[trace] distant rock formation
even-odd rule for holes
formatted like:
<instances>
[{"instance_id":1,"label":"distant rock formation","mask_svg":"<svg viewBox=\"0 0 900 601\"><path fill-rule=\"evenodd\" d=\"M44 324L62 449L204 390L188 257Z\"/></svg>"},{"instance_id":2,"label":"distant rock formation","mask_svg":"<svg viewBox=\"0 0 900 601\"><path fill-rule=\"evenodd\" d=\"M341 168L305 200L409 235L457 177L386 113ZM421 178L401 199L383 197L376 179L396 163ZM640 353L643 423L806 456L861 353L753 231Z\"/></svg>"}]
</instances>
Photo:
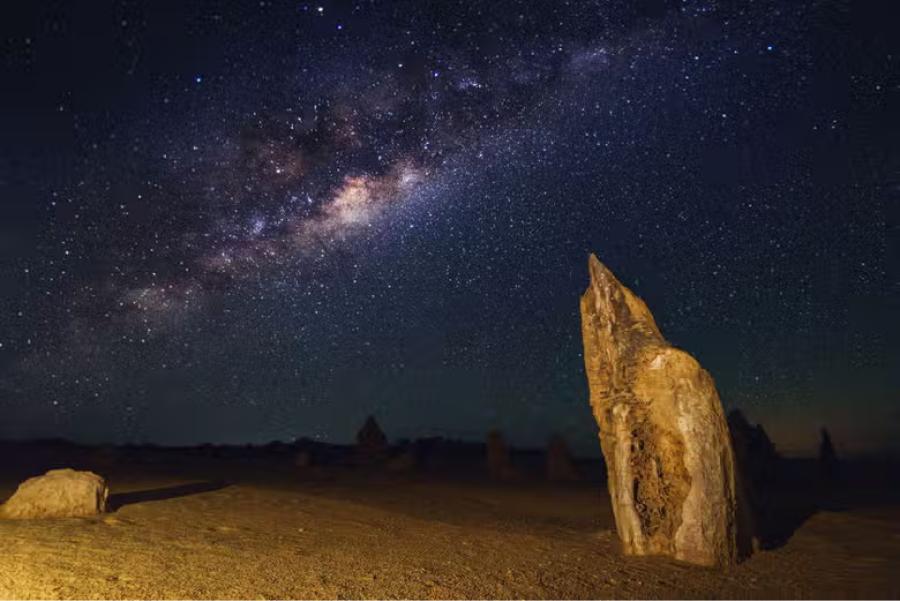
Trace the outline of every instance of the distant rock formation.
<instances>
[{"instance_id":1,"label":"distant rock formation","mask_svg":"<svg viewBox=\"0 0 900 601\"><path fill-rule=\"evenodd\" d=\"M99 468L100 471L105 471L108 469L113 467L120 459L120 450L112 445L103 445L93 450L91 461L93 467Z\"/></svg>"},{"instance_id":2,"label":"distant rock formation","mask_svg":"<svg viewBox=\"0 0 900 601\"><path fill-rule=\"evenodd\" d=\"M415 469L417 462L416 454L411 450L406 450L390 458L387 462L385 467L389 471L397 473L409 472Z\"/></svg>"},{"instance_id":3,"label":"distant rock formation","mask_svg":"<svg viewBox=\"0 0 900 601\"><path fill-rule=\"evenodd\" d=\"M646 304L622 283L592 254L589 259L590 283L580 302L585 365L590 391L590 401L600 432L600 441L608 469L608 485L618 531L625 553L637 555L661 554L699 565L725 565L738 561L738 497L735 462L725 417L712 377L689 354L671 346L661 334Z\"/></svg>"},{"instance_id":4,"label":"distant rock formation","mask_svg":"<svg viewBox=\"0 0 900 601\"><path fill-rule=\"evenodd\" d=\"M312 454L307 450L299 450L294 456L293 460L294 466L301 469L305 469L310 467L313 465L313 461Z\"/></svg>"},{"instance_id":5,"label":"distant rock formation","mask_svg":"<svg viewBox=\"0 0 900 601\"><path fill-rule=\"evenodd\" d=\"M727 421L732 438L734 452L742 477L753 484L757 488L761 488L770 484L775 480L780 458L774 445L764 429L760 424L752 425L741 410L735 409L728 413Z\"/></svg>"},{"instance_id":6,"label":"distant rock formation","mask_svg":"<svg viewBox=\"0 0 900 601\"><path fill-rule=\"evenodd\" d=\"M493 430L488 433L486 440L486 464L489 475L494 479L499 480L506 480L514 478L515 474L511 464L509 451L501 432L497 430Z\"/></svg>"},{"instance_id":7,"label":"distant rock formation","mask_svg":"<svg viewBox=\"0 0 900 601\"><path fill-rule=\"evenodd\" d=\"M818 457L821 477L824 483L831 483L837 478L839 466L838 457L833 444L829 431L823 427L820 431L820 443Z\"/></svg>"},{"instance_id":8,"label":"distant rock formation","mask_svg":"<svg viewBox=\"0 0 900 601\"><path fill-rule=\"evenodd\" d=\"M553 435L549 440L546 457L546 475L548 480L553 481L573 481L579 479L579 475L575 467L567 445L565 439L559 435Z\"/></svg>"},{"instance_id":9,"label":"distant rock formation","mask_svg":"<svg viewBox=\"0 0 900 601\"><path fill-rule=\"evenodd\" d=\"M774 517L770 492L776 484L780 462L780 458L771 440L761 425L752 425L740 410L735 409L730 412L727 417L742 495L741 500L746 510L739 516L745 520L741 525L745 538L752 538L755 547L760 546L773 535Z\"/></svg>"},{"instance_id":10,"label":"distant rock formation","mask_svg":"<svg viewBox=\"0 0 900 601\"><path fill-rule=\"evenodd\" d=\"M19 519L77 517L97 515L106 511L108 494L108 488L104 479L93 472L77 471L70 469L51 470L42 476L31 478L22 483L13 495L0 509L0 515L7 518Z\"/></svg>"},{"instance_id":11,"label":"distant rock formation","mask_svg":"<svg viewBox=\"0 0 900 601\"><path fill-rule=\"evenodd\" d=\"M387 439L374 417L370 415L367 418L362 427L357 434L357 452L358 458L364 462L375 461L383 459L387 456L388 444Z\"/></svg>"}]
</instances>

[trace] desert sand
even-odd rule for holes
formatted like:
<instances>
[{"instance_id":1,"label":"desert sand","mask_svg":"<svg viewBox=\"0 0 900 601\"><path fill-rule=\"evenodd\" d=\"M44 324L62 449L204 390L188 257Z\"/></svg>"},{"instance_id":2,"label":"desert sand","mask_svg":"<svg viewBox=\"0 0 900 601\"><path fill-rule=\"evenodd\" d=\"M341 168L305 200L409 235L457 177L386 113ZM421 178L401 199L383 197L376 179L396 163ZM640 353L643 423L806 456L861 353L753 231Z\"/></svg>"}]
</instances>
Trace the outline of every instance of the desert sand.
<instances>
[{"instance_id":1,"label":"desert sand","mask_svg":"<svg viewBox=\"0 0 900 601\"><path fill-rule=\"evenodd\" d=\"M516 482L493 482L479 471L389 473L378 468L337 465L299 469L288 459L202 458L169 452L165 459L136 463L99 455L97 471L104 470L111 486L110 513L92 518L0 521L0 598L657 598L832 598L857 597L896 598L900 593L900 507L879 492L879 502L797 512L784 540L730 569L699 568L658 557L625 557L620 553L608 496L601 478L571 483L550 483L526 471ZM33 475L38 469L13 462L0 479L0 499L8 498L23 475ZM787 507L805 487L793 486L779 497L778 506ZM595 463L581 464L580 470L594 470Z\"/></svg>"}]
</instances>

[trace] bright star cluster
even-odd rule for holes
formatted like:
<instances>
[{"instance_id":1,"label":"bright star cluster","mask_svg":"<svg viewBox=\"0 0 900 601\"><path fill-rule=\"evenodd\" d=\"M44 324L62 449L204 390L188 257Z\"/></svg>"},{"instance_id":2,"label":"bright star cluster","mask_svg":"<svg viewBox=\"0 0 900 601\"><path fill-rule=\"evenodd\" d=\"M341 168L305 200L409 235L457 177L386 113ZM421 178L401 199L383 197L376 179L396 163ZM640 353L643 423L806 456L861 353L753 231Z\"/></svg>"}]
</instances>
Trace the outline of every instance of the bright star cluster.
<instances>
[{"instance_id":1,"label":"bright star cluster","mask_svg":"<svg viewBox=\"0 0 900 601\"><path fill-rule=\"evenodd\" d=\"M847 16L823 2L456 1L207 3L199 1L147 3L124 0L85 8L49 3L3 8L4 79L0 179L11 200L2 210L4 247L0 324L0 436L62 435L90 441L257 442L306 436L345 441L371 412L394 438L439 435L477 439L496 426L520 444L539 444L557 430L584 452L597 452L580 357L578 297L586 285L586 253L594 252L647 301L670 340L695 354L717 379L724 402L765 423L783 449L803 449L825 424L852 449L888 444L899 417L890 402L889 365L898 349L887 337L889 273L886 202L896 191L881 168L863 168L872 147L887 148L897 124L885 107L899 90L890 78L897 58L878 35L850 43L833 23ZM855 124L878 121L886 127L861 138Z\"/></svg>"}]
</instances>

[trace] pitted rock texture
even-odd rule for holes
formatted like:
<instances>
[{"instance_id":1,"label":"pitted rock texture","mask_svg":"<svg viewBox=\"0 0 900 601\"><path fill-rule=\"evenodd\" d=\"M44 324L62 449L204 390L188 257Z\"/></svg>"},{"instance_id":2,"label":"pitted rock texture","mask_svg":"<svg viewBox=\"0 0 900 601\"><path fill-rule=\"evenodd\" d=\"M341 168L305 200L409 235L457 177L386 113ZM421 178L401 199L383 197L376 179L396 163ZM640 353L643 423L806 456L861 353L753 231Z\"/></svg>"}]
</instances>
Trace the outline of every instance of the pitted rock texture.
<instances>
[{"instance_id":1,"label":"pitted rock texture","mask_svg":"<svg viewBox=\"0 0 900 601\"><path fill-rule=\"evenodd\" d=\"M600 431L600 440L608 471L608 484L618 532L625 553L636 555L661 554L699 565L726 565L738 561L736 468L728 428L713 380L692 356L671 346L661 334L646 304L614 276L593 254L589 260L590 284L581 299L582 335L591 406Z\"/></svg>"},{"instance_id":2,"label":"pitted rock texture","mask_svg":"<svg viewBox=\"0 0 900 601\"><path fill-rule=\"evenodd\" d=\"M20 484L13 496L0 509L0 515L7 518L18 519L81 517L96 515L106 511L108 488L104 479L93 472L64 469L51 470L41 476L31 478Z\"/></svg>"}]
</instances>

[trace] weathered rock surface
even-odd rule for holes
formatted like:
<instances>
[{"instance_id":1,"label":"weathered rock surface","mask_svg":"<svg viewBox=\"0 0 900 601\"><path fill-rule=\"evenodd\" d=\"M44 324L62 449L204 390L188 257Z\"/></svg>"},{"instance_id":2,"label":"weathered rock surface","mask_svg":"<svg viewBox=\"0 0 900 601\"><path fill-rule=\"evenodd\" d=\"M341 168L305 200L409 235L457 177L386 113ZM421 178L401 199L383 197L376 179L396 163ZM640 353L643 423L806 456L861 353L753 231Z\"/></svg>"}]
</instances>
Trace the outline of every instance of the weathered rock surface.
<instances>
[{"instance_id":1,"label":"weathered rock surface","mask_svg":"<svg viewBox=\"0 0 900 601\"><path fill-rule=\"evenodd\" d=\"M625 552L633 555L664 554L686 562L704 565L725 565L738 560L738 499L735 462L723 410L712 377L688 354L671 346L661 334L646 304L623 284L592 254L589 260L590 284L581 299L581 309L584 356L592 409L599 426L601 447L608 467L608 485L618 532Z\"/></svg>"},{"instance_id":2,"label":"weathered rock surface","mask_svg":"<svg viewBox=\"0 0 900 601\"><path fill-rule=\"evenodd\" d=\"M42 476L30 478L21 484L13 495L0 509L3 517L17 519L42 518L80 517L96 515L106 511L108 488L104 479L93 472L77 471L70 469L51 470Z\"/></svg>"},{"instance_id":3,"label":"weathered rock surface","mask_svg":"<svg viewBox=\"0 0 900 601\"><path fill-rule=\"evenodd\" d=\"M565 439L559 435L555 435L550 438L548 445L546 459L546 474L549 481L573 481L579 479L579 475L575 467L567 445Z\"/></svg>"}]
</instances>

